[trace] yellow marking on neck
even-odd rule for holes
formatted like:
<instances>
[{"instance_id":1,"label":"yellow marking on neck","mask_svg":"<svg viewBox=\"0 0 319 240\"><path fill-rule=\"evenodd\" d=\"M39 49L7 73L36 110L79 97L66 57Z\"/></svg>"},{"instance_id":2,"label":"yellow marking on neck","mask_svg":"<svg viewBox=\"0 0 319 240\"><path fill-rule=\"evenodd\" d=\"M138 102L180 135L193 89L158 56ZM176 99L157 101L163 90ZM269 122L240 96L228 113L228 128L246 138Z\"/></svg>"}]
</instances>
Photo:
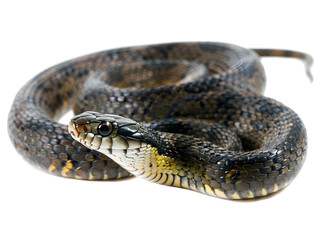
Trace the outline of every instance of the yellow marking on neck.
<instances>
[{"instance_id":1,"label":"yellow marking on neck","mask_svg":"<svg viewBox=\"0 0 319 240\"><path fill-rule=\"evenodd\" d=\"M151 154L156 158L154 159L156 162L158 167L169 167L174 163L174 159L173 159L169 157L164 155L160 155L158 152L158 149L154 147L151 148Z\"/></svg>"}]
</instances>

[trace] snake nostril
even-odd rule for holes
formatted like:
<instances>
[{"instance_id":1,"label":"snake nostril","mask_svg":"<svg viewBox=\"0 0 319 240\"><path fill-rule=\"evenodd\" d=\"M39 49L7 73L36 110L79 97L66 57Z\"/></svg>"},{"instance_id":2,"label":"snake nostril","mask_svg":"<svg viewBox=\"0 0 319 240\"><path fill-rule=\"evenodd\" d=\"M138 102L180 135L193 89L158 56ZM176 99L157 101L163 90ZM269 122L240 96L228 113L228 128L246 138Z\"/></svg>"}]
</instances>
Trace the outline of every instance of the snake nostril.
<instances>
[{"instance_id":1,"label":"snake nostril","mask_svg":"<svg viewBox=\"0 0 319 240\"><path fill-rule=\"evenodd\" d=\"M75 133L72 131L70 131L70 134L74 137L75 137Z\"/></svg>"}]
</instances>

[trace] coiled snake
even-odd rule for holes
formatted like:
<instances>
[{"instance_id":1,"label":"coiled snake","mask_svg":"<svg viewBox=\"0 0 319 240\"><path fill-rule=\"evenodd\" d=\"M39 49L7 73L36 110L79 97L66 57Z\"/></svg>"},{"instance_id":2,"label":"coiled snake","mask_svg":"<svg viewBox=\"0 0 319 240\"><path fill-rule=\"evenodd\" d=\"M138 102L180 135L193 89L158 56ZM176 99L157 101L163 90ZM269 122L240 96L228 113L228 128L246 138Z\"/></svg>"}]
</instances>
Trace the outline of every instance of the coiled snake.
<instances>
[{"instance_id":1,"label":"coiled snake","mask_svg":"<svg viewBox=\"0 0 319 240\"><path fill-rule=\"evenodd\" d=\"M288 185L300 170L305 158L307 144L305 127L295 112L278 102L262 95L265 84L265 75L258 56L284 56L300 58L310 67L311 57L303 53L280 50L250 50L224 43L171 43L118 49L101 52L74 59L47 69L28 82L17 94L9 114L8 123L9 135L14 145L27 161L53 174L72 178L96 180L123 178L133 174L161 184L191 189L203 193L219 197L233 199L253 198L268 195ZM57 122L58 118L72 106L77 115L71 121L68 127Z\"/></svg>"}]
</instances>

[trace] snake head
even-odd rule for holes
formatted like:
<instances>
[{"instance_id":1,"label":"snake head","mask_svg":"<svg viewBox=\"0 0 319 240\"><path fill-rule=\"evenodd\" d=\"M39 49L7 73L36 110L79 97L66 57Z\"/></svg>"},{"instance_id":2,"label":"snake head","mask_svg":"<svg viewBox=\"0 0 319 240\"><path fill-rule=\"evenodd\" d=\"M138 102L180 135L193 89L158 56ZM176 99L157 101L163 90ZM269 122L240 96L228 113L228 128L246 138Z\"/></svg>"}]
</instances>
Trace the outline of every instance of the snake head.
<instances>
[{"instance_id":1,"label":"snake head","mask_svg":"<svg viewBox=\"0 0 319 240\"><path fill-rule=\"evenodd\" d=\"M85 112L72 118L68 126L69 132L74 139L90 149L100 152L113 160L128 171L135 175L136 173L152 166L163 165L163 161L166 162L171 158L165 155L161 155L159 148L169 149L169 143L161 140L153 130L141 125L135 121L130 119L115 115L106 114L102 114L95 112Z\"/></svg>"},{"instance_id":2,"label":"snake head","mask_svg":"<svg viewBox=\"0 0 319 240\"><path fill-rule=\"evenodd\" d=\"M73 117L70 122L68 128L69 132L75 140L81 143L90 149L97 150L107 155L111 154L113 150L118 150L137 149L146 144L143 142L144 136L140 124L133 120L116 115L107 114L103 114L96 112L88 111Z\"/></svg>"}]
</instances>

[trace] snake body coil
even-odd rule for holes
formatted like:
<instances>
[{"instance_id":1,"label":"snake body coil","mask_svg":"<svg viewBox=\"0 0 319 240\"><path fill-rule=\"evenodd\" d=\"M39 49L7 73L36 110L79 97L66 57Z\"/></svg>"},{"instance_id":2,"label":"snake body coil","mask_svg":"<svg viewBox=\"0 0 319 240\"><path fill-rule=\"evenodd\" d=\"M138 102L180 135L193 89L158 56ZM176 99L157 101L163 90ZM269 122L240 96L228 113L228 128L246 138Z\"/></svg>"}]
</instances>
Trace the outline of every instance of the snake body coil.
<instances>
[{"instance_id":1,"label":"snake body coil","mask_svg":"<svg viewBox=\"0 0 319 240\"><path fill-rule=\"evenodd\" d=\"M264 196L277 191L289 184L299 171L304 162L307 146L306 131L302 122L296 113L282 104L262 95L265 85L265 75L257 53L261 55L277 55L284 56L287 52L259 50L254 51L223 43L171 43L113 50L101 52L74 59L50 68L33 78L18 92L9 114L8 123L9 136L17 150L31 163L54 174L72 178L97 180L123 178L133 174L158 183L192 189L207 194L224 198L240 199ZM69 126L70 135L66 126L55 121L72 106L76 114L87 111L73 118ZM296 53L295 57L307 60L307 55ZM289 52L291 57L295 52Z\"/></svg>"}]
</instances>

